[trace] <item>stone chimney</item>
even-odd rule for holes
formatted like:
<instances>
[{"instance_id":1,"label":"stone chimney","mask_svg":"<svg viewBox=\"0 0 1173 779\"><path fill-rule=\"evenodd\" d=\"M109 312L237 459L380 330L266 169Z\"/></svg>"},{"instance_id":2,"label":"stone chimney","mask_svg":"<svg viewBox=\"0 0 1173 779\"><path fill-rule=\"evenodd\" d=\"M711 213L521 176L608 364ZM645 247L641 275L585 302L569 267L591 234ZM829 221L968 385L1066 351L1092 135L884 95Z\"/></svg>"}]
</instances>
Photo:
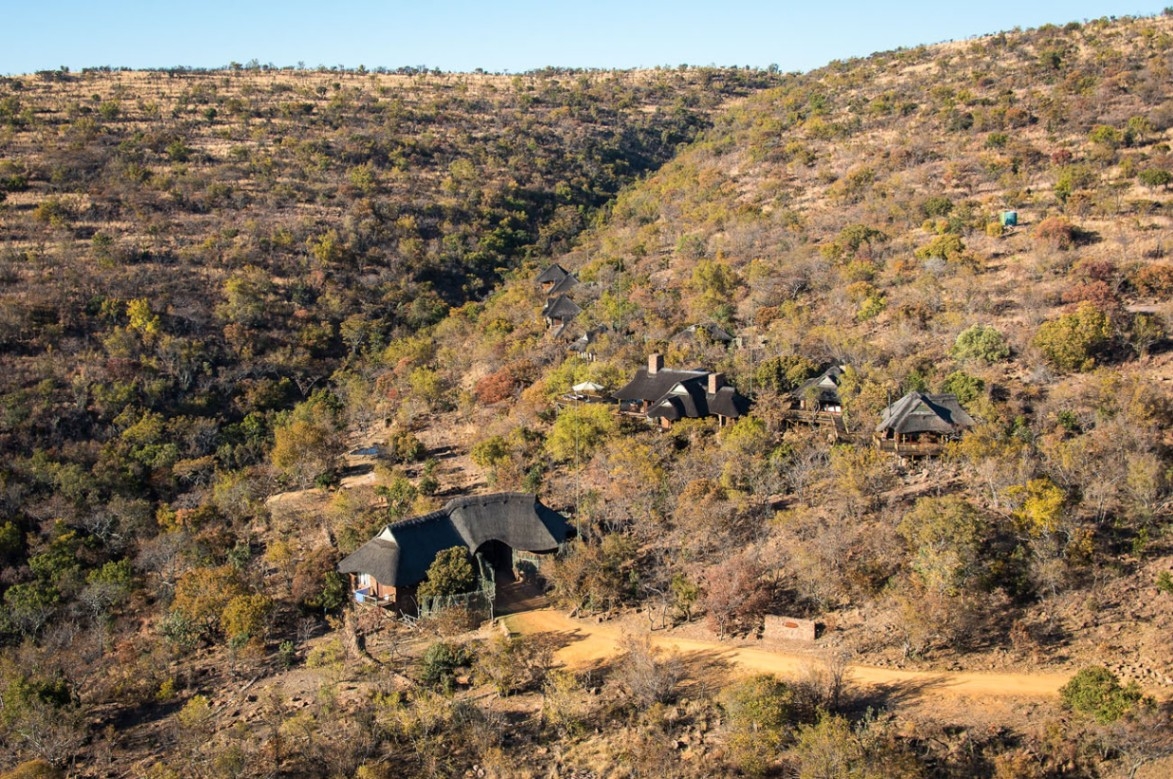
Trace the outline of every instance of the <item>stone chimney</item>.
<instances>
[{"instance_id":1,"label":"stone chimney","mask_svg":"<svg viewBox=\"0 0 1173 779\"><path fill-rule=\"evenodd\" d=\"M657 374L659 370L663 368L663 355L656 353L649 355L648 360L647 371L648 375L653 375Z\"/></svg>"},{"instance_id":2,"label":"stone chimney","mask_svg":"<svg viewBox=\"0 0 1173 779\"><path fill-rule=\"evenodd\" d=\"M724 386L724 378L723 373L716 372L708 374L708 394L715 395L722 386Z\"/></svg>"}]
</instances>

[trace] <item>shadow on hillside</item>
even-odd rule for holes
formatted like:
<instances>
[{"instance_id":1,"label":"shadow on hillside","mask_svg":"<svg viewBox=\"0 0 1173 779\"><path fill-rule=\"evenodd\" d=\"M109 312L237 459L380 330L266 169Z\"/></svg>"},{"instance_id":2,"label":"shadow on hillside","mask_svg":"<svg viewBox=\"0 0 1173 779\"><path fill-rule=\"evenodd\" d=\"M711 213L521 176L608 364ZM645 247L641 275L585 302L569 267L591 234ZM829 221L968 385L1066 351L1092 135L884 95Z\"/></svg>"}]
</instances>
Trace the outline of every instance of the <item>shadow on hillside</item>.
<instances>
[{"instance_id":1,"label":"shadow on hillside","mask_svg":"<svg viewBox=\"0 0 1173 779\"><path fill-rule=\"evenodd\" d=\"M946 687L950 682L947 676L935 676L906 681L854 686L849 688L844 710L851 714L862 714L870 710L878 710L894 708L918 699L935 688Z\"/></svg>"}]
</instances>

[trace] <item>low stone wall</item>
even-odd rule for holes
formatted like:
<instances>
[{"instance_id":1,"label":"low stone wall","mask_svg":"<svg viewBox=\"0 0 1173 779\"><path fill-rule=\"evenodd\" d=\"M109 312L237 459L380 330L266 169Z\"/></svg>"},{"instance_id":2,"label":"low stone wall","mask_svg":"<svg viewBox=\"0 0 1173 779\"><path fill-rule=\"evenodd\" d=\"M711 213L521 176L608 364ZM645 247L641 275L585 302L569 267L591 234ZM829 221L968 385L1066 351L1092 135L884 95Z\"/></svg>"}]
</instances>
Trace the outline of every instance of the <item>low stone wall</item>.
<instances>
[{"instance_id":1,"label":"low stone wall","mask_svg":"<svg viewBox=\"0 0 1173 779\"><path fill-rule=\"evenodd\" d=\"M767 614L764 618L763 633L763 639L778 639L813 641L817 638L817 625L815 621Z\"/></svg>"}]
</instances>

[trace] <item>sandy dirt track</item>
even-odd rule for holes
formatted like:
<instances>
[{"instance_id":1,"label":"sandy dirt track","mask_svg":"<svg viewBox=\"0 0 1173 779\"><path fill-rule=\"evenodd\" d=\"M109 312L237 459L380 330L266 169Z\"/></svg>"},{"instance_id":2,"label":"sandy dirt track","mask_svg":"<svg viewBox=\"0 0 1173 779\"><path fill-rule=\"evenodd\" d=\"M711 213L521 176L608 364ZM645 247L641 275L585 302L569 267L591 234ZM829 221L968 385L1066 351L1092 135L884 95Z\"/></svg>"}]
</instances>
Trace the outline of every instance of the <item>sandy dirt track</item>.
<instances>
[{"instance_id":1,"label":"sandy dirt track","mask_svg":"<svg viewBox=\"0 0 1173 779\"><path fill-rule=\"evenodd\" d=\"M887 688L909 697L947 696L1018 698L1057 698L1060 688L1070 679L1068 674L1039 673L1031 674L900 670L853 664L850 668L850 681L856 685ZM620 627L572 619L564 613L548 609L513 614L502 619L511 632L523 634L555 634L561 646L555 657L569 668L584 668L609 659L619 653L619 643L625 634ZM810 655L730 645L718 642L674 637L668 634L650 633L652 646L690 656L707 656L713 661L729 665L735 673L770 673L785 677L802 673L813 662Z\"/></svg>"}]
</instances>

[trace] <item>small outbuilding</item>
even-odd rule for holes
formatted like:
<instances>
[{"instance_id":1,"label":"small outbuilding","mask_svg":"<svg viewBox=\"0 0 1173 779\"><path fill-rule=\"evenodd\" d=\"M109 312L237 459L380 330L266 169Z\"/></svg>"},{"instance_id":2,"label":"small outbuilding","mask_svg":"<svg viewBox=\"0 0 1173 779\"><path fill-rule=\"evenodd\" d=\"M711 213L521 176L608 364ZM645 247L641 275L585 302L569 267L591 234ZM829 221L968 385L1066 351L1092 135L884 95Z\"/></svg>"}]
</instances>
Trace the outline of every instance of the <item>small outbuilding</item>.
<instances>
[{"instance_id":1,"label":"small outbuilding","mask_svg":"<svg viewBox=\"0 0 1173 779\"><path fill-rule=\"evenodd\" d=\"M559 337L564 334L569 323L581 313L582 309L564 293L548 299L542 313L548 327L555 337Z\"/></svg>"},{"instance_id":2,"label":"small outbuilding","mask_svg":"<svg viewBox=\"0 0 1173 779\"><path fill-rule=\"evenodd\" d=\"M538 276L537 281L548 294L552 293L552 290L569 277L573 278L574 275L555 262L543 270ZM576 278L573 283L577 283Z\"/></svg>"},{"instance_id":3,"label":"small outbuilding","mask_svg":"<svg viewBox=\"0 0 1173 779\"><path fill-rule=\"evenodd\" d=\"M817 413L838 414L842 413L842 403L839 393L839 388L845 367L841 365L833 365L821 374L803 383L790 394L798 409Z\"/></svg>"}]
</instances>

